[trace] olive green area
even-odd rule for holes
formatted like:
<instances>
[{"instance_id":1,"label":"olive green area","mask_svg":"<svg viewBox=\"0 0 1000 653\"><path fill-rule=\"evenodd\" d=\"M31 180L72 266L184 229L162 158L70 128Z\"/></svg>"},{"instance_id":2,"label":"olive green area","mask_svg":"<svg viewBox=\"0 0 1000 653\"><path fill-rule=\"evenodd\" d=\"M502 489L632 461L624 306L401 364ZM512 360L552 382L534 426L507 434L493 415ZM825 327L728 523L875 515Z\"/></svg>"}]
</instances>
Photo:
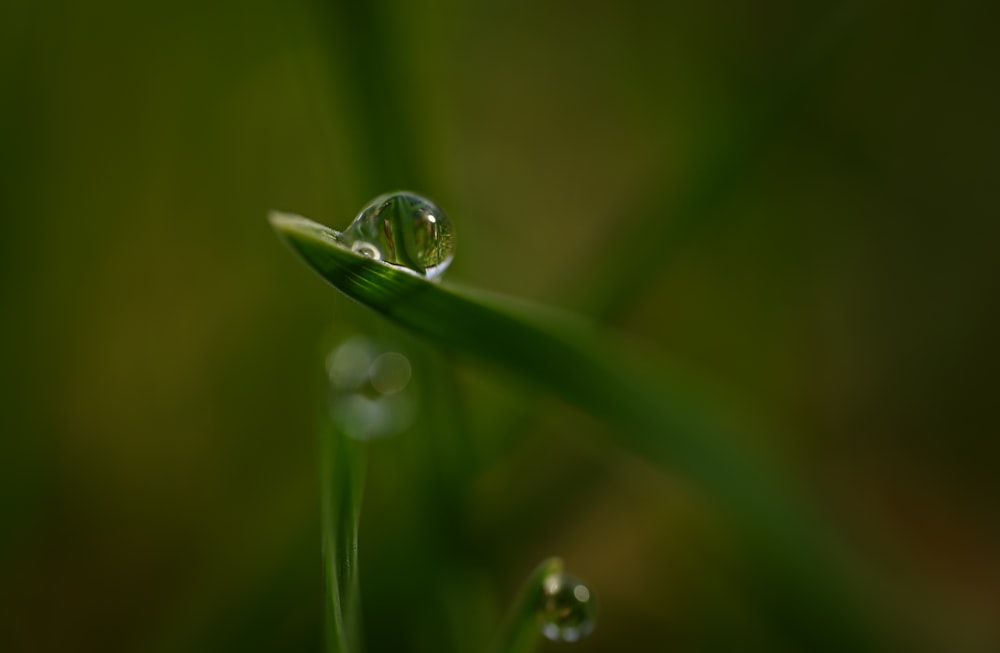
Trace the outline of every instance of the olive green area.
<instances>
[{"instance_id":1,"label":"olive green area","mask_svg":"<svg viewBox=\"0 0 1000 653\"><path fill-rule=\"evenodd\" d=\"M852 651L876 641L884 651L982 653L1000 650L996 379L1000 376L1000 226L996 186L1000 143L995 10L981 2L514 2L451 0L3 1L0 16L0 651L129 653L363 650L444 653L486 650L501 638L526 576L553 555L587 583L601 606L595 631L576 645L533 641L540 651ZM343 230L372 198L400 188L434 199L455 223L456 258L437 287L350 260L326 262L361 302L333 290L281 245L265 217L276 208ZM408 429L362 445L339 433L324 362L330 352L360 334L410 361Z\"/></svg>"}]
</instances>

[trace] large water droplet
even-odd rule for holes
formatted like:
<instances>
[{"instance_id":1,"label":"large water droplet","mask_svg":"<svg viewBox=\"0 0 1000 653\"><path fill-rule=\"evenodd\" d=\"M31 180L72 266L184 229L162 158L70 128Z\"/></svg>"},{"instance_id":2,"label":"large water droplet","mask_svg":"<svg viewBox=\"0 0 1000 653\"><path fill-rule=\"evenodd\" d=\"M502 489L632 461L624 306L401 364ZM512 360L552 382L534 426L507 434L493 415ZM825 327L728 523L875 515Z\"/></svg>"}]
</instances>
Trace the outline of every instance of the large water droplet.
<instances>
[{"instance_id":1,"label":"large water droplet","mask_svg":"<svg viewBox=\"0 0 1000 653\"><path fill-rule=\"evenodd\" d=\"M540 611L540 625L542 634L547 638L554 641L574 642L590 634L593 630L596 611L596 604L588 587L579 579L560 572L547 575L542 584L543 593Z\"/></svg>"},{"instance_id":2,"label":"large water droplet","mask_svg":"<svg viewBox=\"0 0 1000 653\"><path fill-rule=\"evenodd\" d=\"M428 278L439 277L449 265L454 255L454 237L452 225L446 214L429 200L410 192L398 192L380 196L366 206L347 229L338 234L342 241L356 252L417 273Z\"/></svg>"}]
</instances>

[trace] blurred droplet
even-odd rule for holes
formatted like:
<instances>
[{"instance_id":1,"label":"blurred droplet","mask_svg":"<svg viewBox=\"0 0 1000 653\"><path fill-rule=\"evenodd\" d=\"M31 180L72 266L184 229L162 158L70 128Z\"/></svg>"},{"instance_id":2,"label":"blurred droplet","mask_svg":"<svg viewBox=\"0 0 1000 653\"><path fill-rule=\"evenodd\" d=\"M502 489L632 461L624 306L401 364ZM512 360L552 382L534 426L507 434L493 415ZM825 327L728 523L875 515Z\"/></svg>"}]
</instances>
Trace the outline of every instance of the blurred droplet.
<instances>
[{"instance_id":1,"label":"blurred droplet","mask_svg":"<svg viewBox=\"0 0 1000 653\"><path fill-rule=\"evenodd\" d=\"M377 357L370 367L369 374L372 385L377 391L385 395L395 394L403 390L407 385L411 376L411 366L407 357L397 352L387 352Z\"/></svg>"},{"instance_id":2,"label":"blurred droplet","mask_svg":"<svg viewBox=\"0 0 1000 653\"><path fill-rule=\"evenodd\" d=\"M540 610L540 626L542 634L547 638L554 641L575 642L585 637L593 631L595 621L596 605L589 589L581 580L563 573L552 573L545 578L542 585L543 595Z\"/></svg>"},{"instance_id":3,"label":"blurred droplet","mask_svg":"<svg viewBox=\"0 0 1000 653\"><path fill-rule=\"evenodd\" d=\"M359 336L348 339L329 353L326 362L326 367L329 378L334 387L340 390L354 390L360 388L362 384L366 382L374 355L374 344L367 339Z\"/></svg>"},{"instance_id":4,"label":"blurred droplet","mask_svg":"<svg viewBox=\"0 0 1000 653\"><path fill-rule=\"evenodd\" d=\"M372 399L360 394L351 394L336 401L333 406L333 415L338 426L349 436L357 439L366 440L384 432L386 418L385 409L377 399Z\"/></svg>"},{"instance_id":5,"label":"blurred droplet","mask_svg":"<svg viewBox=\"0 0 1000 653\"><path fill-rule=\"evenodd\" d=\"M326 367L330 382L331 395L329 409L332 420L346 435L357 439L366 440L394 435L402 432L411 424L415 409L414 399L405 391L412 375L409 359L401 353L387 350L384 345L364 337L358 336L346 340L331 351L326 360Z\"/></svg>"},{"instance_id":6,"label":"blurred droplet","mask_svg":"<svg viewBox=\"0 0 1000 653\"><path fill-rule=\"evenodd\" d=\"M402 395L395 395L387 397L371 397L356 393L339 398L333 402L331 409L332 417L339 428L350 437L361 440L368 440L395 435L405 430L412 423L413 404L409 397Z\"/></svg>"},{"instance_id":7,"label":"blurred droplet","mask_svg":"<svg viewBox=\"0 0 1000 653\"><path fill-rule=\"evenodd\" d=\"M399 192L380 196L366 206L347 229L338 234L343 243L365 256L407 269L429 278L435 278L441 275L451 262L454 254L454 237L452 225L446 214L432 202L413 193Z\"/></svg>"}]
</instances>

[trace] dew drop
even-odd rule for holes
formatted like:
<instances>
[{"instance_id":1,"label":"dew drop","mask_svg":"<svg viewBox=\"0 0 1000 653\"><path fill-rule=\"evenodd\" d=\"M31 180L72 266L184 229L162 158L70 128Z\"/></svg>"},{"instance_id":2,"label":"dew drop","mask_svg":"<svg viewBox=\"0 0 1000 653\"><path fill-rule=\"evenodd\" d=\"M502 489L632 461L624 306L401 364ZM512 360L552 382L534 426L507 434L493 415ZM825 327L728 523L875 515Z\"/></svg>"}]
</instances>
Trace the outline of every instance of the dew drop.
<instances>
[{"instance_id":1,"label":"dew drop","mask_svg":"<svg viewBox=\"0 0 1000 653\"><path fill-rule=\"evenodd\" d=\"M405 389L411 377L412 369L408 358L399 352L386 352L373 361L369 370L370 381L374 389L383 395L394 395Z\"/></svg>"},{"instance_id":2,"label":"dew drop","mask_svg":"<svg viewBox=\"0 0 1000 653\"><path fill-rule=\"evenodd\" d=\"M542 601L540 609L540 628L543 635L550 640L572 642L582 639L593 631L595 621L596 605L589 589L580 579L560 572L546 576L542 584Z\"/></svg>"},{"instance_id":3,"label":"dew drop","mask_svg":"<svg viewBox=\"0 0 1000 653\"><path fill-rule=\"evenodd\" d=\"M365 207L346 230L339 233L339 238L354 251L430 278L435 278L441 275L451 262L454 254L454 236L451 221L441 209L427 199L409 192L398 192L379 196Z\"/></svg>"}]
</instances>

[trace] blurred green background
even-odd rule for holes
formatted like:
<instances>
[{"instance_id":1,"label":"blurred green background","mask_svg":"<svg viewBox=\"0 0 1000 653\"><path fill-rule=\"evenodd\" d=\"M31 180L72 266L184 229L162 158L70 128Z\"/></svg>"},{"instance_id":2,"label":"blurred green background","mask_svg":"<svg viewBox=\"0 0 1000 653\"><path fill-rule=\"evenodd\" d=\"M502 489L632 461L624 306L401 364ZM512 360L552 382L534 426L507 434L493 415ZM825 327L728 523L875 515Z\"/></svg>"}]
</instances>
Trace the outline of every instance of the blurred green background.
<instances>
[{"instance_id":1,"label":"blurred green background","mask_svg":"<svg viewBox=\"0 0 1000 653\"><path fill-rule=\"evenodd\" d=\"M322 358L331 345L357 332L379 336L411 354L422 401L415 431L373 444L362 527L362 581L368 650L458 651L497 624L520 581L545 555L560 554L601 600L598 628L578 651L796 650L800 646L757 610L751 568L697 488L615 448L607 428L492 371L444 360L343 298L305 269L277 240L264 218L270 208L294 211L341 229L377 193L404 187L434 198L457 225L458 251L448 279L585 312L713 384L724 407L763 436L753 444L784 464L859 559L851 580L882 630L903 650L983 652L1000 650L1000 520L997 410L1000 207L996 16L982 3L622 2L159 2L35 3L15 0L0 7L0 255L2 384L0 419L0 649L6 651L319 651L323 644L316 425L323 408ZM424 435L449 418L449 396L465 407L470 447L491 438L507 444L461 498L464 537L433 556L434 496L421 491L432 472L418 463ZM448 588L422 592L437 581L438 565L449 567ZM508 423L541 399L539 413Z\"/></svg>"}]
</instances>

